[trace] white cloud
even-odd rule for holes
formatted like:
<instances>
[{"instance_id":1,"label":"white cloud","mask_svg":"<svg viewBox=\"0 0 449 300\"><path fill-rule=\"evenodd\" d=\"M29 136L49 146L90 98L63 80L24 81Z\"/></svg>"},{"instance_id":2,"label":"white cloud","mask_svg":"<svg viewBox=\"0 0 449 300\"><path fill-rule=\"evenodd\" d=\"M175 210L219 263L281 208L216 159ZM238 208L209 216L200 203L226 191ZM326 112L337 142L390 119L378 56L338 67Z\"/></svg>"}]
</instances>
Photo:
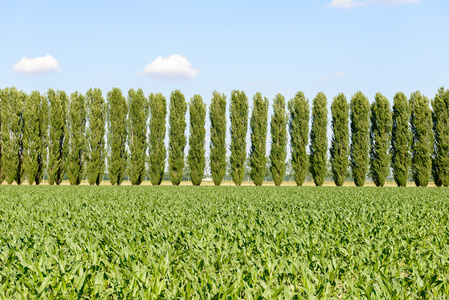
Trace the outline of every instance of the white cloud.
<instances>
[{"instance_id":1,"label":"white cloud","mask_svg":"<svg viewBox=\"0 0 449 300\"><path fill-rule=\"evenodd\" d=\"M355 6L354 0L334 0L329 4L327 5L330 7L337 7L350 8L354 6Z\"/></svg>"},{"instance_id":2,"label":"white cloud","mask_svg":"<svg viewBox=\"0 0 449 300\"><path fill-rule=\"evenodd\" d=\"M352 0L331 0L333 1L326 6L333 7L338 7L349 8L357 6L361 6L375 4L381 4L394 5L412 3L418 2L421 0L358 0L360 1Z\"/></svg>"},{"instance_id":3,"label":"white cloud","mask_svg":"<svg viewBox=\"0 0 449 300\"><path fill-rule=\"evenodd\" d=\"M346 75L346 74L342 72L338 72L338 73L333 74L333 77L338 77L336 78L341 77L345 77Z\"/></svg>"},{"instance_id":4,"label":"white cloud","mask_svg":"<svg viewBox=\"0 0 449 300\"><path fill-rule=\"evenodd\" d=\"M181 79L191 79L197 76L200 70L196 69L193 69L191 63L184 57L180 55L174 54L168 57L164 57L160 56L150 63L151 64L146 65L142 72L138 73L137 76L141 76L147 74L149 74L156 78L166 80Z\"/></svg>"},{"instance_id":5,"label":"white cloud","mask_svg":"<svg viewBox=\"0 0 449 300\"><path fill-rule=\"evenodd\" d=\"M59 71L60 69L58 65L58 61L52 56L47 54L47 55L43 57L29 58L25 56L17 63L13 67L13 71L15 72L29 74L36 74L49 73L55 71Z\"/></svg>"}]
</instances>

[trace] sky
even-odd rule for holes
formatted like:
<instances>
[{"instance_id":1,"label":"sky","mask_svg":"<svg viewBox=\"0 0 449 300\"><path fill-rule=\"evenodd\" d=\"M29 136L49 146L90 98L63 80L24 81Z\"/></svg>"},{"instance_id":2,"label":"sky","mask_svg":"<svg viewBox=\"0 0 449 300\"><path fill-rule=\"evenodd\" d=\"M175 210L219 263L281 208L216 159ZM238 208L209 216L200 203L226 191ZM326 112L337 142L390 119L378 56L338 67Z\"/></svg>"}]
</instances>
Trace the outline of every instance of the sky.
<instances>
[{"instance_id":1,"label":"sky","mask_svg":"<svg viewBox=\"0 0 449 300\"><path fill-rule=\"evenodd\" d=\"M19 1L0 0L0 88L14 86L26 92L37 90L44 92L49 88L84 92L91 87L100 87L105 95L112 87L120 87L125 94L131 88L142 88L145 93L162 92L167 98L174 89L180 89L188 99L199 93L208 104L214 89L229 96L233 89L244 90L250 100L257 91L272 100L278 92L289 100L298 91L303 91L310 102L320 90L327 95L329 102L341 91L349 98L360 89L372 101L376 92L381 92L391 100L396 92L401 91L408 95L417 89L432 99L440 86L449 86L449 0L369 0L221 1Z\"/></svg>"}]
</instances>

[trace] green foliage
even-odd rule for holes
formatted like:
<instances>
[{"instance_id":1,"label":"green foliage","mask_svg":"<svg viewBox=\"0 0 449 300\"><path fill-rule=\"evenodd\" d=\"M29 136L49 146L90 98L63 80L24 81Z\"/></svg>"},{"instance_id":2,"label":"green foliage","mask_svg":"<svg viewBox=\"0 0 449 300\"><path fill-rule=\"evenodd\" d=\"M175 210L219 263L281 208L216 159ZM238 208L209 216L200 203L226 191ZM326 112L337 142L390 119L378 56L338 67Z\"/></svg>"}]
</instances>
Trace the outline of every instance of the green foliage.
<instances>
[{"instance_id":1,"label":"green foliage","mask_svg":"<svg viewBox=\"0 0 449 300\"><path fill-rule=\"evenodd\" d=\"M362 92L358 92L352 97L350 105L351 135L350 157L352 174L354 179L355 186L363 186L365 182L368 168L369 136L369 121L370 107L368 99Z\"/></svg>"},{"instance_id":2,"label":"green foliage","mask_svg":"<svg viewBox=\"0 0 449 300\"><path fill-rule=\"evenodd\" d=\"M184 151L186 144L186 138L185 134L186 124L185 116L187 109L187 104L184 95L178 90L176 90L171 93L170 99L169 132L169 156L168 158L170 179L173 185L179 185L182 179L183 171L185 163L184 158Z\"/></svg>"},{"instance_id":3,"label":"green foliage","mask_svg":"<svg viewBox=\"0 0 449 300\"><path fill-rule=\"evenodd\" d=\"M250 160L249 164L251 169L250 176L256 186L261 186L266 172L266 166L267 162L266 153L267 125L268 127L268 109L269 103L267 97L262 97L261 93L256 93L253 98L253 106L252 115L250 121L251 143L250 156L249 154Z\"/></svg>"},{"instance_id":4,"label":"green foliage","mask_svg":"<svg viewBox=\"0 0 449 300\"><path fill-rule=\"evenodd\" d=\"M49 184L51 185L55 184L59 185L62 181L66 172L68 151L69 137L67 125L67 117L69 100L68 97L64 91L56 91L49 89L47 93L48 101L50 103L49 128L49 150L48 148L49 155L48 168Z\"/></svg>"},{"instance_id":5,"label":"green foliage","mask_svg":"<svg viewBox=\"0 0 449 300\"><path fill-rule=\"evenodd\" d=\"M327 99L324 93L320 92L313 101L312 110L312 127L310 133L310 170L316 186L320 186L323 185L327 170L327 150L328 146L327 137Z\"/></svg>"},{"instance_id":6,"label":"green foliage","mask_svg":"<svg viewBox=\"0 0 449 300\"><path fill-rule=\"evenodd\" d=\"M147 146L149 150L149 171L152 184L159 185L164 177L166 152L165 141L166 100L161 94L151 95L148 102L141 89L128 91L128 102L117 87L108 93L108 105L98 89L89 89L85 98L77 92L72 94L70 102L64 91L49 90L46 97L35 91L28 95L14 88L0 89L0 183L6 178L9 184L15 181L20 184L26 177L29 184L42 182L48 154L48 180L50 184L61 184L66 172L71 184L79 185L85 173L90 184L100 184L105 170L105 126L108 121L108 164L109 178L112 184L121 184L127 170L133 185L140 185L145 176ZM333 133L329 164L335 184L340 187L347 177L348 151L348 110L351 123L350 165L355 184L359 186L364 185L369 164L370 175L377 186L384 186L389 169L390 157L394 180L398 186L405 186L410 168L416 185L427 187L431 174L437 186L449 186L449 91L441 87L432 102L433 112L429 107L429 100L418 92L413 93L409 104L404 94L396 93L392 113L387 99L378 92L371 107L366 96L358 91L352 98L349 107L344 94L339 94L332 103L332 125ZM286 171L286 126L287 120L291 139L291 172L297 185L302 185L309 170L316 185L322 185L329 172L326 159L327 147L327 101L324 93L319 93L313 101L310 137L310 156L306 151L309 135L309 104L303 93L299 92L288 103L289 115L285 114L285 102L280 94L276 95L271 122L271 149L269 158L266 157L266 143L268 100L257 93L253 99L253 109L251 119L251 143L250 156L246 157L246 147L248 120L248 100L244 92L232 91L230 108L231 156L226 161L226 97L214 91L210 109L211 135L209 169L216 185L220 185L228 169L234 183L240 186L245 175L249 175L256 185L262 185L264 177L269 173L276 185L281 185ZM187 166L194 185L200 185L205 171L205 105L198 94L191 98L189 150L186 166L184 159L187 102L178 89L170 98L169 175L173 185L179 185ZM150 129L147 145L147 124Z\"/></svg>"},{"instance_id":7,"label":"green foliage","mask_svg":"<svg viewBox=\"0 0 449 300\"><path fill-rule=\"evenodd\" d=\"M331 105L332 118L331 122L331 126L333 134L331 142L330 153L330 161L334 183L338 186L342 186L345 180L349 162L348 158L349 138L349 105L344 94L341 93L335 97Z\"/></svg>"},{"instance_id":8,"label":"green foliage","mask_svg":"<svg viewBox=\"0 0 449 300\"><path fill-rule=\"evenodd\" d=\"M85 159L85 150L86 142L85 144L86 121L86 102L85 97L81 94L77 92L71 94L68 120L69 142L69 148L67 168L67 173L69 181L71 185L79 185L83 179Z\"/></svg>"},{"instance_id":9,"label":"green foliage","mask_svg":"<svg viewBox=\"0 0 449 300\"><path fill-rule=\"evenodd\" d=\"M240 186L245 174L246 150L246 139L248 124L248 99L243 91L234 90L231 92L230 119L231 126L230 128L231 138L230 153L231 151L230 162L230 174L235 185Z\"/></svg>"},{"instance_id":10,"label":"green foliage","mask_svg":"<svg viewBox=\"0 0 449 300\"><path fill-rule=\"evenodd\" d=\"M273 115L271 119L270 129L271 131L270 168L271 175L276 186L280 186L282 184L285 174L286 169L287 141L287 126L288 118L287 113L285 107L285 99L281 94L277 94L274 100L273 107ZM307 107L307 119L308 117L308 105Z\"/></svg>"},{"instance_id":11,"label":"green foliage","mask_svg":"<svg viewBox=\"0 0 449 300\"><path fill-rule=\"evenodd\" d=\"M166 104L166 99L162 94L158 93L156 94L151 94L149 97L150 114L149 135L149 174L152 185L160 185L164 177L166 153L165 141L166 131L166 115L167 111Z\"/></svg>"},{"instance_id":12,"label":"green foliage","mask_svg":"<svg viewBox=\"0 0 449 300\"><path fill-rule=\"evenodd\" d=\"M427 186L429 182L432 164L431 158L433 147L432 118L431 111L429 105L429 100L418 91L411 94L410 99L411 116L410 119L411 129L413 136L411 147L412 153L412 168L413 178L416 186Z\"/></svg>"},{"instance_id":13,"label":"green foliage","mask_svg":"<svg viewBox=\"0 0 449 300\"><path fill-rule=\"evenodd\" d=\"M88 181L90 185L99 185L102 181L105 168L105 134L106 112L106 104L101 91L99 88L91 89L86 92L87 112L87 121L88 125L86 129L86 134L87 146L85 160L86 158L86 172Z\"/></svg>"},{"instance_id":14,"label":"green foliage","mask_svg":"<svg viewBox=\"0 0 449 300\"><path fill-rule=\"evenodd\" d=\"M2 150L2 170L8 184L12 184L15 180L16 184L21 184L24 178L23 153L23 129L24 125L23 118L23 108L26 97L25 93L16 89L15 87L4 89L1 98L2 105L1 116L2 122L1 126Z\"/></svg>"},{"instance_id":15,"label":"green foliage","mask_svg":"<svg viewBox=\"0 0 449 300\"><path fill-rule=\"evenodd\" d=\"M375 100L371 107L371 113L370 118L371 122L370 137L370 144L371 148L370 153L370 170L373 181L377 186L384 186L387 174L388 176L390 157L388 151L390 145L392 125L392 116L389 101L380 93L375 94Z\"/></svg>"},{"instance_id":16,"label":"green foliage","mask_svg":"<svg viewBox=\"0 0 449 300\"><path fill-rule=\"evenodd\" d=\"M309 106L308 101L305 97L303 92L298 92L293 99L290 100L288 104L289 116L289 122L288 124L290 136L291 156L291 163L295 181L297 186L301 186L304 182L308 168L308 155L306 149L308 143L309 133Z\"/></svg>"},{"instance_id":17,"label":"green foliage","mask_svg":"<svg viewBox=\"0 0 449 300\"><path fill-rule=\"evenodd\" d=\"M449 90L445 90L444 87L441 87L432 102L433 111L432 115L434 138L434 149L432 165L432 174L436 185L445 187L449 186Z\"/></svg>"},{"instance_id":18,"label":"green foliage","mask_svg":"<svg viewBox=\"0 0 449 300\"><path fill-rule=\"evenodd\" d=\"M410 108L406 96L400 92L395 94L394 99L393 112L392 121L393 119L391 145L390 151L391 157L391 164L393 172L393 178L398 186L406 186L408 179L408 173L411 163L410 151L411 139L412 138L409 125L410 115Z\"/></svg>"},{"instance_id":19,"label":"green foliage","mask_svg":"<svg viewBox=\"0 0 449 300\"><path fill-rule=\"evenodd\" d=\"M315 299L445 299L449 293L449 237L447 228L449 212L449 189L394 189L311 187L296 189L288 187L178 187L116 187L62 186L56 189L48 186L0 186L0 256L1 296L7 299Z\"/></svg>"},{"instance_id":20,"label":"green foliage","mask_svg":"<svg viewBox=\"0 0 449 300\"><path fill-rule=\"evenodd\" d=\"M31 184L35 183L38 185L42 182L47 159L47 143L48 135L49 113L49 106L46 97L37 91L33 91L30 95L26 96L24 105L23 116L24 121L23 144L23 164L28 183Z\"/></svg>"},{"instance_id":21,"label":"green foliage","mask_svg":"<svg viewBox=\"0 0 449 300\"><path fill-rule=\"evenodd\" d=\"M4 178L4 174L2 164L2 108L3 104L2 104L4 100L3 101L4 94L3 94L4 92L1 88L0 91L0 184L3 182Z\"/></svg>"},{"instance_id":22,"label":"green foliage","mask_svg":"<svg viewBox=\"0 0 449 300\"><path fill-rule=\"evenodd\" d=\"M223 179L226 174L226 103L226 96L215 91L214 91L210 106L210 111L209 113L211 126L210 139L210 154L209 158L211 174L215 185L219 186L223 180Z\"/></svg>"},{"instance_id":23,"label":"green foliage","mask_svg":"<svg viewBox=\"0 0 449 300\"><path fill-rule=\"evenodd\" d=\"M108 161L108 171L110 183L113 185L120 185L124 178L127 165L126 145L128 132L127 131L127 122L128 108L126 99L119 88L114 88L107 93L108 111L107 117L108 127L108 148L109 152Z\"/></svg>"},{"instance_id":24,"label":"green foliage","mask_svg":"<svg viewBox=\"0 0 449 300\"><path fill-rule=\"evenodd\" d=\"M130 180L132 185L140 185L144 179L145 175L145 167L147 147L148 147L147 140L147 123L149 112L149 103L146 97L145 97L142 89L135 90L131 88L128 92L128 139L127 139L129 151L129 163L128 167Z\"/></svg>"},{"instance_id":25,"label":"green foliage","mask_svg":"<svg viewBox=\"0 0 449 300\"><path fill-rule=\"evenodd\" d=\"M187 159L192 183L196 186L201 184L204 175L204 171L206 163L205 154L205 132L206 104L204 104L200 95L194 95L191 99L189 106L190 122L189 150Z\"/></svg>"}]
</instances>

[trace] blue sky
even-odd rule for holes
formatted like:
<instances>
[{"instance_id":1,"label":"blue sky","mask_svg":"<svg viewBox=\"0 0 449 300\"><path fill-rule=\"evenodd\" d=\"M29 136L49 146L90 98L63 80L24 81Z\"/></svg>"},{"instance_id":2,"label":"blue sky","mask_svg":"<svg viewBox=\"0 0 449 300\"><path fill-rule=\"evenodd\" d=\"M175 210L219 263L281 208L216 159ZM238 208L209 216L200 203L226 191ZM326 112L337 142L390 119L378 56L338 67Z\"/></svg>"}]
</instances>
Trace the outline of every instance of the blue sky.
<instances>
[{"instance_id":1,"label":"blue sky","mask_svg":"<svg viewBox=\"0 0 449 300\"><path fill-rule=\"evenodd\" d=\"M348 98L358 90L364 92L371 100L376 92L382 92L391 100L395 92L402 91L408 95L416 89L433 98L439 86L449 87L449 2L444 0L381 0L257 1L28 1L14 1L0 0L0 87L15 86L25 91L38 90L44 92L49 88L84 92L90 87L99 87L105 93L113 87L119 87L126 93L129 88L142 88L146 93L161 92L168 97L173 89L180 89L188 99L197 92L209 103L213 89L229 96L232 89L243 89L250 99L255 92L259 91L271 100L280 91L288 100L301 89L311 101L319 90L325 93L329 101L340 92L344 92ZM48 55L55 60L24 67L24 55L30 60ZM174 55L182 70L174 70L166 65L168 57ZM159 57L159 62L142 75L144 68Z\"/></svg>"}]
</instances>

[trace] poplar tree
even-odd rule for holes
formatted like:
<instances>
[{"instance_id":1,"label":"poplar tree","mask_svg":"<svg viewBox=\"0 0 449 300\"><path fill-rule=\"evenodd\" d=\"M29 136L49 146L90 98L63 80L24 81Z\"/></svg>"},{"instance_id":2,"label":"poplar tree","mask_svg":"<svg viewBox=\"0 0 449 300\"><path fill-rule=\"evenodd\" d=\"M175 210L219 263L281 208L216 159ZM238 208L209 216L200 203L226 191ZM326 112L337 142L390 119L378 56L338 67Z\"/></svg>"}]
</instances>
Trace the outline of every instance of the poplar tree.
<instances>
[{"instance_id":1,"label":"poplar tree","mask_svg":"<svg viewBox=\"0 0 449 300\"><path fill-rule=\"evenodd\" d=\"M191 99L189 106L190 122L189 150L187 159L191 177L192 183L196 186L201 184L203 178L206 161L205 156L205 129L206 107L200 95L194 95Z\"/></svg>"},{"instance_id":2,"label":"poplar tree","mask_svg":"<svg viewBox=\"0 0 449 300\"><path fill-rule=\"evenodd\" d=\"M328 144L327 139L327 99L324 93L319 92L313 101L312 110L312 127L310 133L310 170L316 186L322 186L327 172L327 148Z\"/></svg>"},{"instance_id":3,"label":"poplar tree","mask_svg":"<svg viewBox=\"0 0 449 300\"><path fill-rule=\"evenodd\" d=\"M85 159L85 143L86 121L86 109L85 96L77 92L76 92L71 94L70 101L68 123L69 139L67 173L68 178L71 185L79 185L83 179Z\"/></svg>"},{"instance_id":4,"label":"poplar tree","mask_svg":"<svg viewBox=\"0 0 449 300\"><path fill-rule=\"evenodd\" d=\"M178 90L176 90L171 93L170 100L170 110L169 123L170 127L169 132L169 155L168 159L169 165L169 173L170 179L173 185L179 185L182 179L185 162L184 157L184 152L186 144L186 138L185 134L186 124L185 116L187 109L187 104L184 95Z\"/></svg>"},{"instance_id":5,"label":"poplar tree","mask_svg":"<svg viewBox=\"0 0 449 300\"><path fill-rule=\"evenodd\" d=\"M24 134L23 138L24 156L24 170L27 177L27 180L30 185L34 182L38 185L42 182L47 159L47 142L49 118L49 111L48 102L45 96L41 95L39 91L34 91L25 98L24 110L23 114L24 118Z\"/></svg>"},{"instance_id":6,"label":"poplar tree","mask_svg":"<svg viewBox=\"0 0 449 300\"><path fill-rule=\"evenodd\" d=\"M271 132L270 169L273 180L276 186L280 186L284 179L286 168L286 159L287 151L286 147L287 143L287 115L285 107L285 99L281 94L277 94L274 100L273 107L273 114L270 126Z\"/></svg>"},{"instance_id":7,"label":"poplar tree","mask_svg":"<svg viewBox=\"0 0 449 300\"><path fill-rule=\"evenodd\" d=\"M246 150L246 137L248 125L248 99L243 91L234 90L231 92L230 115L230 120L231 124L230 129L231 138L230 153L231 151L230 160L230 175L235 185L240 186L245 174Z\"/></svg>"},{"instance_id":8,"label":"poplar tree","mask_svg":"<svg viewBox=\"0 0 449 300\"><path fill-rule=\"evenodd\" d=\"M432 115L434 138L434 149L432 165L432 173L436 186L442 186L446 187L449 186L449 90L445 90L444 87L441 87L432 102L433 111Z\"/></svg>"},{"instance_id":9,"label":"poplar tree","mask_svg":"<svg viewBox=\"0 0 449 300\"><path fill-rule=\"evenodd\" d=\"M330 160L333 179L336 186L341 186L344 184L349 162L348 158L349 138L349 105L344 94L340 92L333 100L331 107L332 116L331 125L333 135L331 140L330 155Z\"/></svg>"},{"instance_id":10,"label":"poplar tree","mask_svg":"<svg viewBox=\"0 0 449 300\"><path fill-rule=\"evenodd\" d=\"M62 181L66 172L68 149L68 131L67 124L68 102L68 97L64 91L56 91L49 89L47 93L48 100L50 104L49 137L49 155L48 168L49 184L51 185L55 184L59 185Z\"/></svg>"},{"instance_id":11,"label":"poplar tree","mask_svg":"<svg viewBox=\"0 0 449 300\"><path fill-rule=\"evenodd\" d=\"M370 107L368 99L363 93L359 91L352 97L350 105L351 135L351 144L350 151L351 167L355 185L358 186L363 186L365 182L368 168L369 152L369 119Z\"/></svg>"},{"instance_id":12,"label":"poplar tree","mask_svg":"<svg viewBox=\"0 0 449 300\"><path fill-rule=\"evenodd\" d=\"M127 120L128 108L126 99L119 88L114 88L107 93L108 111L107 115L108 129L108 148L109 152L108 161L108 168L109 180L112 185L120 185L124 178L127 165L126 145L127 141Z\"/></svg>"},{"instance_id":13,"label":"poplar tree","mask_svg":"<svg viewBox=\"0 0 449 300\"><path fill-rule=\"evenodd\" d=\"M4 176L2 164L2 108L3 102L4 92L1 88L0 90L0 183L1 185L4 180Z\"/></svg>"},{"instance_id":14,"label":"poplar tree","mask_svg":"<svg viewBox=\"0 0 449 300\"><path fill-rule=\"evenodd\" d=\"M97 88L93 89L91 88L86 92L87 114L87 121L88 125L86 129L86 134L87 146L85 160L86 158L86 172L88 181L90 185L99 185L102 181L105 168L105 133L106 111L106 105L101 90Z\"/></svg>"},{"instance_id":15,"label":"poplar tree","mask_svg":"<svg viewBox=\"0 0 449 300\"><path fill-rule=\"evenodd\" d=\"M130 180L132 185L140 185L144 179L145 175L145 167L147 147L148 145L146 140L147 136L147 123L149 111L149 104L147 99L144 95L142 89L135 90L131 88L128 92L128 127L129 125L128 133L129 163L128 167Z\"/></svg>"},{"instance_id":16,"label":"poplar tree","mask_svg":"<svg viewBox=\"0 0 449 300\"><path fill-rule=\"evenodd\" d=\"M261 186L266 172L266 166L267 162L266 153L267 125L268 127L268 107L269 105L268 98L262 97L262 93L256 93L253 98L253 108L250 122L251 140L250 159L249 163L250 167L250 176L256 186Z\"/></svg>"},{"instance_id":17,"label":"poplar tree","mask_svg":"<svg viewBox=\"0 0 449 300\"><path fill-rule=\"evenodd\" d=\"M392 116L389 101L380 93L376 93L374 101L371 106L371 113L370 118L371 122L370 137L370 170L373 181L376 186L384 186L389 170L389 163L390 159L388 150L391 139L392 121Z\"/></svg>"},{"instance_id":18,"label":"poplar tree","mask_svg":"<svg viewBox=\"0 0 449 300\"><path fill-rule=\"evenodd\" d=\"M428 98L424 96L418 91L411 94L410 99L411 116L410 119L411 129L413 137L411 146L412 154L412 168L413 178L416 185L424 187L428 185L432 166L431 158L433 147L432 118Z\"/></svg>"},{"instance_id":19,"label":"poplar tree","mask_svg":"<svg viewBox=\"0 0 449 300\"><path fill-rule=\"evenodd\" d=\"M308 157L306 149L308 143L309 133L309 106L308 101L305 97L302 91L296 93L295 97L290 100L288 104L289 116L289 124L288 124L290 136L291 158L291 163L295 182L297 186L302 186L304 182L308 168Z\"/></svg>"},{"instance_id":20,"label":"poplar tree","mask_svg":"<svg viewBox=\"0 0 449 300\"><path fill-rule=\"evenodd\" d=\"M215 185L219 186L223 180L226 173L226 96L223 94L220 95L217 91L214 91L210 107L210 112L209 113L211 126L210 139L211 137L210 146L210 154L209 158L211 174Z\"/></svg>"},{"instance_id":21,"label":"poplar tree","mask_svg":"<svg viewBox=\"0 0 449 300\"><path fill-rule=\"evenodd\" d=\"M410 148L412 138L409 125L410 115L410 110L407 98L403 93L399 92L394 95L394 101L392 119L392 132L390 152L391 156L391 164L394 180L398 186L406 186L408 179L408 171L411 163Z\"/></svg>"},{"instance_id":22,"label":"poplar tree","mask_svg":"<svg viewBox=\"0 0 449 300\"><path fill-rule=\"evenodd\" d=\"M158 93L149 95L150 116L149 135L149 174L152 185L160 185L164 177L166 153L165 139L166 133L166 118L167 110L166 99L162 94Z\"/></svg>"},{"instance_id":23,"label":"poplar tree","mask_svg":"<svg viewBox=\"0 0 449 300\"><path fill-rule=\"evenodd\" d=\"M21 91L19 91L14 87L4 89L2 99L2 108L1 112L2 126L2 168L8 184L12 184L14 181L20 185L23 180L24 171L23 167L23 105L27 95Z\"/></svg>"}]
</instances>

